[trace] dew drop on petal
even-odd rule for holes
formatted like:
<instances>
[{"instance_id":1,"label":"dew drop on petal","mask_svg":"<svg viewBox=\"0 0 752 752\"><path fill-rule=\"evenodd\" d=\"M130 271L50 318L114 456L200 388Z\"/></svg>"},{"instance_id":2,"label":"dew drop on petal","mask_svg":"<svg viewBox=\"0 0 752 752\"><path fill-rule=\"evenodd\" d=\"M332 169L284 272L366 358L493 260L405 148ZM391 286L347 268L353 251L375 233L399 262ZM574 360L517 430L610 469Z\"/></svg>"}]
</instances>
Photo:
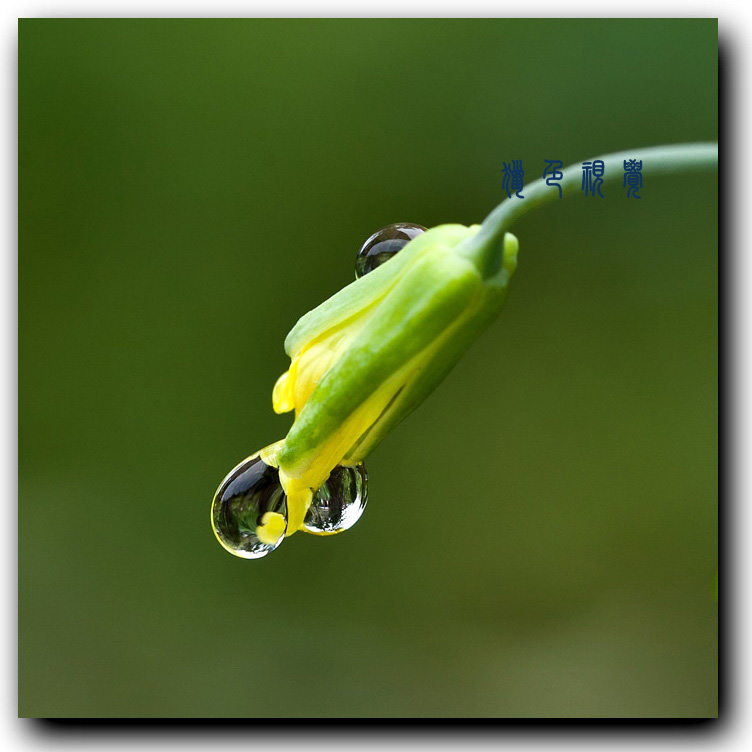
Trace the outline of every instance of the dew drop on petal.
<instances>
[{"instance_id":1,"label":"dew drop on petal","mask_svg":"<svg viewBox=\"0 0 752 752\"><path fill-rule=\"evenodd\" d=\"M328 479L314 495L304 521L304 529L310 533L321 534L330 534L347 530L359 520L365 508L367 500L367 472L364 464L360 463L353 467L338 465L331 473Z\"/></svg>"},{"instance_id":2,"label":"dew drop on petal","mask_svg":"<svg viewBox=\"0 0 752 752\"><path fill-rule=\"evenodd\" d=\"M356 259L356 278L362 277L390 259L403 248L409 241L426 231L425 227L410 223L395 223L382 228L368 238L358 253Z\"/></svg>"},{"instance_id":3,"label":"dew drop on petal","mask_svg":"<svg viewBox=\"0 0 752 752\"><path fill-rule=\"evenodd\" d=\"M256 455L245 460L232 470L219 487L212 504L212 524L216 537L224 548L234 555L248 559L260 558L277 548L284 538L287 526L287 498L280 483L278 469L265 463L260 456Z\"/></svg>"}]
</instances>

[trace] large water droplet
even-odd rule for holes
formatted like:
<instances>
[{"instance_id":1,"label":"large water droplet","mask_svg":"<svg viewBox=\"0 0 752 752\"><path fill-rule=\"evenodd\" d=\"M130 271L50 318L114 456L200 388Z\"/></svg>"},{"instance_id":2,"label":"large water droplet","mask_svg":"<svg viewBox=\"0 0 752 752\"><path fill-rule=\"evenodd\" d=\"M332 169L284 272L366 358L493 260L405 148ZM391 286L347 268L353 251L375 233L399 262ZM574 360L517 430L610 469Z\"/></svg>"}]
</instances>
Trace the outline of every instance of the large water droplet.
<instances>
[{"instance_id":1,"label":"large water droplet","mask_svg":"<svg viewBox=\"0 0 752 752\"><path fill-rule=\"evenodd\" d=\"M212 524L216 537L224 548L234 555L248 559L260 558L277 548L284 538L287 526L287 498L280 483L278 469L265 463L260 456L256 455L245 460L232 470L219 487L212 504Z\"/></svg>"},{"instance_id":2,"label":"large water droplet","mask_svg":"<svg viewBox=\"0 0 752 752\"><path fill-rule=\"evenodd\" d=\"M390 259L406 245L410 240L426 231L425 227L410 223L395 223L382 228L368 238L358 253L355 266L357 278L361 277L373 270Z\"/></svg>"},{"instance_id":3,"label":"large water droplet","mask_svg":"<svg viewBox=\"0 0 752 752\"><path fill-rule=\"evenodd\" d=\"M315 494L304 521L304 527L307 532L318 534L332 534L349 529L360 519L367 502L367 472L364 464L360 463L354 467L336 466L324 484Z\"/></svg>"}]
</instances>

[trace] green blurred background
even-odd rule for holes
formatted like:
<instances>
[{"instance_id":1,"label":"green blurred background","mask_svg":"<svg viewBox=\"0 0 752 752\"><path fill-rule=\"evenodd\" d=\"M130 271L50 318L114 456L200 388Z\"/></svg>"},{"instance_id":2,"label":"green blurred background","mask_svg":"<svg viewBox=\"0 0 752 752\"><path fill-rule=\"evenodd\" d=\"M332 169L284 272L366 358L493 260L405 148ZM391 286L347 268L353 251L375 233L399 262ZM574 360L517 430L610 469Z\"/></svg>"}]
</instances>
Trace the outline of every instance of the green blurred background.
<instances>
[{"instance_id":1,"label":"green blurred background","mask_svg":"<svg viewBox=\"0 0 752 752\"><path fill-rule=\"evenodd\" d=\"M224 553L209 530L209 503L219 481L243 457L284 436L291 419L271 412L271 387L287 365L282 340L299 316L352 280L355 251L370 233L391 221L475 223L502 199L502 161L522 159L527 182L541 175L546 158L570 163L630 146L717 139L717 26L715 20L334 20L21 20L19 47L19 422L19 713L24 716L97 717L693 717L717 714L716 534L717 450L717 177L646 178L640 202L611 184L603 201L578 197L530 214L515 227L522 249L506 310L426 403L369 458L370 503L359 525L335 539L297 535L266 559L249 563Z\"/></svg>"}]
</instances>

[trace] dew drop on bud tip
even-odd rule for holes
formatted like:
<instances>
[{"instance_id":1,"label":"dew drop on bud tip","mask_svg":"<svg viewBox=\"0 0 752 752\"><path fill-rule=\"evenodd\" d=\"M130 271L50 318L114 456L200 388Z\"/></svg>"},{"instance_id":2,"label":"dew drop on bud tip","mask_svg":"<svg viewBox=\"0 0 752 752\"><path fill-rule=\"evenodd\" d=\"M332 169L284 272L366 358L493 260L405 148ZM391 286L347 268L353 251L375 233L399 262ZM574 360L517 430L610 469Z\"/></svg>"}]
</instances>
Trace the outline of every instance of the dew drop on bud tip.
<instances>
[{"instance_id":1,"label":"dew drop on bud tip","mask_svg":"<svg viewBox=\"0 0 752 752\"><path fill-rule=\"evenodd\" d=\"M260 456L256 455L245 460L232 470L219 487L212 504L212 524L216 537L224 548L236 556L248 559L261 558L278 547L284 538L287 527L287 498L280 483L278 469L265 463Z\"/></svg>"},{"instance_id":2,"label":"dew drop on bud tip","mask_svg":"<svg viewBox=\"0 0 752 752\"><path fill-rule=\"evenodd\" d=\"M314 495L304 521L304 529L308 532L321 535L334 534L351 528L361 517L367 502L367 473L363 462L351 467L338 465L331 473L328 479Z\"/></svg>"}]
</instances>

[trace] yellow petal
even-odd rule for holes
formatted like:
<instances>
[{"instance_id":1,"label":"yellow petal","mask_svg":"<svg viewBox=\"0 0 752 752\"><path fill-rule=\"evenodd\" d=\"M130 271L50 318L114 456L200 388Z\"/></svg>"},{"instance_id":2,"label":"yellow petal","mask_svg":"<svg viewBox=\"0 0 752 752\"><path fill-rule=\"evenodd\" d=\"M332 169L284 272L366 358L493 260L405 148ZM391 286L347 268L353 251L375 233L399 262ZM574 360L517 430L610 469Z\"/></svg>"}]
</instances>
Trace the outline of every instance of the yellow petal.
<instances>
[{"instance_id":1,"label":"yellow petal","mask_svg":"<svg viewBox=\"0 0 752 752\"><path fill-rule=\"evenodd\" d=\"M279 414L287 412L294 408L294 396L292 388L292 383L290 377L290 371L286 371L279 378L275 384L273 391L273 406L274 412Z\"/></svg>"},{"instance_id":2,"label":"yellow petal","mask_svg":"<svg viewBox=\"0 0 752 752\"><path fill-rule=\"evenodd\" d=\"M288 520L286 537L288 537L298 530L302 528L305 517L312 501L313 493L311 489L306 482L299 479L289 477L280 469L279 478L287 497L287 516Z\"/></svg>"},{"instance_id":3,"label":"yellow petal","mask_svg":"<svg viewBox=\"0 0 752 752\"><path fill-rule=\"evenodd\" d=\"M266 512L261 519L261 523L256 530L256 534L261 542L268 545L275 545L285 531L286 523L285 517L281 514L274 512Z\"/></svg>"},{"instance_id":4,"label":"yellow petal","mask_svg":"<svg viewBox=\"0 0 752 752\"><path fill-rule=\"evenodd\" d=\"M373 312L372 306L358 316L343 322L315 338L293 357L289 370L280 376L275 385L273 392L273 406L276 413L284 413L295 408L297 416L323 376L336 361L365 325Z\"/></svg>"}]
</instances>

